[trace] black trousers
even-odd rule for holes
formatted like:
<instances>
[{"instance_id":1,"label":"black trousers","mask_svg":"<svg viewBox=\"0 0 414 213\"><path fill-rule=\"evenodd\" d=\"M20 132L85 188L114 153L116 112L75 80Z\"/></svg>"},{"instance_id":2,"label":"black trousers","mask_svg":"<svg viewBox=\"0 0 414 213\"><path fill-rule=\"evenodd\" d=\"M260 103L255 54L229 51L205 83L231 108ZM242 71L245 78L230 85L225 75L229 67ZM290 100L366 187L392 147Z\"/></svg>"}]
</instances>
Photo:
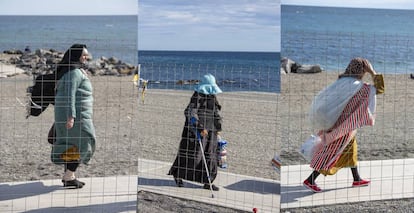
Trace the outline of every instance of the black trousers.
<instances>
[{"instance_id":1,"label":"black trousers","mask_svg":"<svg viewBox=\"0 0 414 213\"><path fill-rule=\"evenodd\" d=\"M78 166L79 166L79 162L77 161L69 161L71 162L67 162L63 165L65 165L65 171L68 170L73 171L71 172L75 172Z\"/></svg>"}]
</instances>

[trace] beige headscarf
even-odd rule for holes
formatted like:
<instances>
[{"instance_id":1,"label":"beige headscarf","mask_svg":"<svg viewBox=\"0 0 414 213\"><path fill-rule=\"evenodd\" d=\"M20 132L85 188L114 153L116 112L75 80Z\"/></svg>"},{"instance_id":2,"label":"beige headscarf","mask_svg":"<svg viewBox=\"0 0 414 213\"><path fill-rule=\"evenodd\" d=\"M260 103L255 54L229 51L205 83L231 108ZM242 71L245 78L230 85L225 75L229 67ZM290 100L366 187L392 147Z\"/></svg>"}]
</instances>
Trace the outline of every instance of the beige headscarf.
<instances>
[{"instance_id":1,"label":"beige headscarf","mask_svg":"<svg viewBox=\"0 0 414 213\"><path fill-rule=\"evenodd\" d=\"M344 73L339 75L339 78L344 77L354 77L359 79L363 79L362 78L366 71L366 68L369 67L369 62L368 60L363 58L358 57L351 60Z\"/></svg>"}]
</instances>

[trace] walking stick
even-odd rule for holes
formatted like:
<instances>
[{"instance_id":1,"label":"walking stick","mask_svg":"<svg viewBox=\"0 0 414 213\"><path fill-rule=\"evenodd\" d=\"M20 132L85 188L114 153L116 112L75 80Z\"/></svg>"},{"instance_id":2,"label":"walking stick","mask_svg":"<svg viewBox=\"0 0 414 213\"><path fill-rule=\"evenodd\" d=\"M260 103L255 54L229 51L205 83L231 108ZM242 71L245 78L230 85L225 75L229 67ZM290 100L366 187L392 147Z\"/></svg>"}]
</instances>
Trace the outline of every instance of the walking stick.
<instances>
[{"instance_id":1,"label":"walking stick","mask_svg":"<svg viewBox=\"0 0 414 213\"><path fill-rule=\"evenodd\" d=\"M212 186L210 174L208 170L207 164L206 160L202 143L201 134L194 126L194 128L197 138L198 142L200 146L200 148L202 155L205 168L207 175L208 180L211 193L211 197L214 198L214 196ZM202 138L205 139L205 137Z\"/></svg>"}]
</instances>

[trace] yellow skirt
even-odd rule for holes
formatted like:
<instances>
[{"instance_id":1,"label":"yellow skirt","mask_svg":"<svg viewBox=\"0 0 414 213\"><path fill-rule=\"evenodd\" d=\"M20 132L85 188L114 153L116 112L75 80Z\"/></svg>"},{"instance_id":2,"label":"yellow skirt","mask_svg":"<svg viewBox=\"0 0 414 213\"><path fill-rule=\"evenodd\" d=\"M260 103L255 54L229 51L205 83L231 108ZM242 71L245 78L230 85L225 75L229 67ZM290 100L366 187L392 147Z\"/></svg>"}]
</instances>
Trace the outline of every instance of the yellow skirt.
<instances>
[{"instance_id":1,"label":"yellow skirt","mask_svg":"<svg viewBox=\"0 0 414 213\"><path fill-rule=\"evenodd\" d=\"M80 158L80 154L78 148L75 146L71 146L73 147L68 148L65 152L61 154L61 159L65 161L65 162L74 161L78 161Z\"/></svg>"},{"instance_id":2,"label":"yellow skirt","mask_svg":"<svg viewBox=\"0 0 414 213\"><path fill-rule=\"evenodd\" d=\"M338 170L342 168L349 167L356 167L357 165L357 144L356 137L353 137L341 155L338 160L332 168L328 170L320 170L319 172L324 175L332 175L336 174Z\"/></svg>"}]
</instances>

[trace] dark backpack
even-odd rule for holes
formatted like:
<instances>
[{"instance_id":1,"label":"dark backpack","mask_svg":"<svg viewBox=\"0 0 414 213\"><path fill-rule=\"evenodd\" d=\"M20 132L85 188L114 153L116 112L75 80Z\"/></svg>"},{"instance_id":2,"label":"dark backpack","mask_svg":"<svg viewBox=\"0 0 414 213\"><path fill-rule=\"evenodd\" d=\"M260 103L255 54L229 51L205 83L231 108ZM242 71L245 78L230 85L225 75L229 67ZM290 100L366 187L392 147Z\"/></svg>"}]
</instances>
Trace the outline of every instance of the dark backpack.
<instances>
[{"instance_id":1,"label":"dark backpack","mask_svg":"<svg viewBox=\"0 0 414 213\"><path fill-rule=\"evenodd\" d=\"M56 81L56 76L53 72L52 74L45 74L37 76L34 81L34 85L30 87L28 87L28 91L30 98L30 108L28 111L28 116L32 115L33 116L39 116L49 105L50 104L54 105L55 93L55 88L57 80Z\"/></svg>"}]
</instances>

